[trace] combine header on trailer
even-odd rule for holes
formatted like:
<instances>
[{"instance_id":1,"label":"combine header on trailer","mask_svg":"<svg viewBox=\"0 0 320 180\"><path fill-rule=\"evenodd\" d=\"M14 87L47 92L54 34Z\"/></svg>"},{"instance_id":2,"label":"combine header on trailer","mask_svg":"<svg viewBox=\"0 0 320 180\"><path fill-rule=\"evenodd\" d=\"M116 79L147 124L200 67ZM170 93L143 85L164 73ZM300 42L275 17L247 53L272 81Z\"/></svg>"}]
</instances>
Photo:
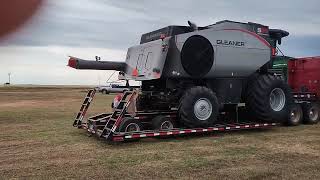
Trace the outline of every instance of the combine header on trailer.
<instances>
[{"instance_id":1,"label":"combine header on trailer","mask_svg":"<svg viewBox=\"0 0 320 180\"><path fill-rule=\"evenodd\" d=\"M142 81L141 88L124 93L119 105L115 108L114 112L107 114L105 113L89 118L87 124L83 125L82 118L89 104L85 102L78 115L74 126L85 127L92 133L110 140L121 139L128 137L145 137L163 135L181 134L204 131L229 130L271 126L287 121L290 109L294 102L291 91L287 83L277 76L270 72L276 53L277 44L281 44L282 38L288 36L288 32L277 29L271 29L267 26L255 23L244 23L229 21L222 21L203 27L199 27L193 23L189 22L189 26L170 26L142 35L140 45L129 48L125 62L111 61L91 61L70 57L68 66L79 69L117 70L121 79ZM241 122L239 117L247 120L247 122ZM247 116L243 118L243 111L247 112ZM92 96L88 92L89 100Z\"/></svg>"}]
</instances>

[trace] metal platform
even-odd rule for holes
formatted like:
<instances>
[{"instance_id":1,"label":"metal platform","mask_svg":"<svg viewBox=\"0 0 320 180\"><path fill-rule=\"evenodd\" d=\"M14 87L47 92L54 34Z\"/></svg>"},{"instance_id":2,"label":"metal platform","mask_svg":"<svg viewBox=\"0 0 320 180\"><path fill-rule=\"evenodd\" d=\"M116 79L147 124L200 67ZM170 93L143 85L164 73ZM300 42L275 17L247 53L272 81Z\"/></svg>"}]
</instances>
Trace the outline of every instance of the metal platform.
<instances>
[{"instance_id":1,"label":"metal platform","mask_svg":"<svg viewBox=\"0 0 320 180\"><path fill-rule=\"evenodd\" d=\"M118 142L131 140L136 139L148 138L153 137L162 137L177 136L182 135L201 134L217 132L233 131L242 130L254 129L269 128L279 125L276 123L236 123L232 124L218 124L212 127L204 128L181 129L177 128L164 131L158 131L150 130L137 132L121 133L114 133L110 139L108 140ZM92 129L87 126L88 125L83 123L82 128L87 130L88 132L92 134L96 134L96 132Z\"/></svg>"}]
</instances>

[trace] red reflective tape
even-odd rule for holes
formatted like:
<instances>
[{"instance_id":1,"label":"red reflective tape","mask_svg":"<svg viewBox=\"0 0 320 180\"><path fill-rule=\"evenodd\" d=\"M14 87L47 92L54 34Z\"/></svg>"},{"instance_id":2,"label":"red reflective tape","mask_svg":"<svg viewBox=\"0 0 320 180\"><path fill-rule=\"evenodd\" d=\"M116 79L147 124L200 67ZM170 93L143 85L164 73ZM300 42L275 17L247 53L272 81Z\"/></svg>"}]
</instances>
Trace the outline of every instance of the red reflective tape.
<instances>
[{"instance_id":1,"label":"red reflective tape","mask_svg":"<svg viewBox=\"0 0 320 180\"><path fill-rule=\"evenodd\" d=\"M160 134L159 132L160 136L167 135L167 132L160 132Z\"/></svg>"},{"instance_id":2,"label":"red reflective tape","mask_svg":"<svg viewBox=\"0 0 320 180\"><path fill-rule=\"evenodd\" d=\"M191 131L193 130L187 129L185 130L184 130L186 134L189 133L193 132Z\"/></svg>"},{"instance_id":3,"label":"red reflective tape","mask_svg":"<svg viewBox=\"0 0 320 180\"><path fill-rule=\"evenodd\" d=\"M134 134L130 137L135 138L140 138L140 134Z\"/></svg>"},{"instance_id":4,"label":"red reflective tape","mask_svg":"<svg viewBox=\"0 0 320 180\"><path fill-rule=\"evenodd\" d=\"M224 131L226 129L222 127L221 127L217 129L220 131Z\"/></svg>"},{"instance_id":5,"label":"red reflective tape","mask_svg":"<svg viewBox=\"0 0 320 180\"><path fill-rule=\"evenodd\" d=\"M113 141L123 141L125 139L122 137L113 137Z\"/></svg>"},{"instance_id":6,"label":"red reflective tape","mask_svg":"<svg viewBox=\"0 0 320 180\"><path fill-rule=\"evenodd\" d=\"M235 31L239 31L249 34L254 37L267 46L267 47L272 48L272 47L269 43L268 41L267 41L263 38L257 34L253 32L243 29L225 29L223 30Z\"/></svg>"},{"instance_id":7,"label":"red reflective tape","mask_svg":"<svg viewBox=\"0 0 320 180\"><path fill-rule=\"evenodd\" d=\"M155 136L155 133L146 133L146 135L145 133L146 137L151 137Z\"/></svg>"},{"instance_id":8,"label":"red reflective tape","mask_svg":"<svg viewBox=\"0 0 320 180\"><path fill-rule=\"evenodd\" d=\"M208 128L207 130L209 131L207 132L212 131L213 131L214 128Z\"/></svg>"},{"instance_id":9,"label":"red reflective tape","mask_svg":"<svg viewBox=\"0 0 320 180\"><path fill-rule=\"evenodd\" d=\"M172 131L172 134L175 135L180 134L180 131Z\"/></svg>"}]
</instances>

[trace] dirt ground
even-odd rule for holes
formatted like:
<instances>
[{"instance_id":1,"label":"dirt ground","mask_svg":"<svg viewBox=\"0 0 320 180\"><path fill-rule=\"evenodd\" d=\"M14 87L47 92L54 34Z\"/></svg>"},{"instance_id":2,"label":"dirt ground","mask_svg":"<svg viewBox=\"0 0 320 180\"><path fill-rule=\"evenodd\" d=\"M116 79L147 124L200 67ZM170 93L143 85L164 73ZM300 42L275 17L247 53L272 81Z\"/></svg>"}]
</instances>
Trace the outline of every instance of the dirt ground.
<instances>
[{"instance_id":1,"label":"dirt ground","mask_svg":"<svg viewBox=\"0 0 320 180\"><path fill-rule=\"evenodd\" d=\"M67 179L71 178L80 179L225 179L320 179L320 125L303 125L296 127L277 127L273 129L214 134L209 136L183 137L167 139L148 139L138 142L114 144L109 144L92 137L88 137L84 131L72 127L73 120L86 93L83 88L49 87L0 87L0 179L16 178L27 179ZM90 111L91 115L102 112L110 111L110 103L113 96L98 94Z\"/></svg>"}]
</instances>

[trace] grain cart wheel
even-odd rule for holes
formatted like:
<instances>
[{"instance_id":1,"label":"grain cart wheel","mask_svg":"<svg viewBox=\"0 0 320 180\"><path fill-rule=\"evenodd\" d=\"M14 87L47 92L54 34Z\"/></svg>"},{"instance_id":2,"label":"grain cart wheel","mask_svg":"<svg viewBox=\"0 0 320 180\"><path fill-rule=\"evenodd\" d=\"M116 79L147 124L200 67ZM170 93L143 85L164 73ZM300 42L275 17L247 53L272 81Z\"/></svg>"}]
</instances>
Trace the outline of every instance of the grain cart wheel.
<instances>
[{"instance_id":1,"label":"grain cart wheel","mask_svg":"<svg viewBox=\"0 0 320 180\"><path fill-rule=\"evenodd\" d=\"M303 118L303 113L302 108L300 104L292 104L291 108L290 109L289 116L287 121L286 124L290 126L296 126L300 124L302 122Z\"/></svg>"},{"instance_id":2,"label":"grain cart wheel","mask_svg":"<svg viewBox=\"0 0 320 180\"><path fill-rule=\"evenodd\" d=\"M304 122L304 123L309 124L315 124L319 122L320 118L320 108L319 104L315 103L307 103L309 104L304 104L303 106Z\"/></svg>"},{"instance_id":3,"label":"grain cart wheel","mask_svg":"<svg viewBox=\"0 0 320 180\"><path fill-rule=\"evenodd\" d=\"M282 122L287 120L288 114L291 106L293 102L291 91L288 85L282 80L272 75L267 74L265 75L261 75L253 81L249 82L246 94L246 106L248 107L248 111L252 117L256 120L260 120L268 122Z\"/></svg>"},{"instance_id":4,"label":"grain cart wheel","mask_svg":"<svg viewBox=\"0 0 320 180\"><path fill-rule=\"evenodd\" d=\"M141 122L135 119L126 117L126 118L123 119L119 126L119 131L122 132L133 132L140 131L142 130L142 126Z\"/></svg>"},{"instance_id":5,"label":"grain cart wheel","mask_svg":"<svg viewBox=\"0 0 320 180\"><path fill-rule=\"evenodd\" d=\"M208 88L200 86L196 86L191 88L187 90L180 100L179 109L179 117L181 123L188 127L207 127L213 125L217 120L219 113L219 106L217 98L215 94Z\"/></svg>"},{"instance_id":6,"label":"grain cart wheel","mask_svg":"<svg viewBox=\"0 0 320 180\"><path fill-rule=\"evenodd\" d=\"M156 117L152 119L152 126L154 130L169 130L174 128L174 124L172 120L171 119L171 118L163 116L159 115L161 116L156 116Z\"/></svg>"}]
</instances>

